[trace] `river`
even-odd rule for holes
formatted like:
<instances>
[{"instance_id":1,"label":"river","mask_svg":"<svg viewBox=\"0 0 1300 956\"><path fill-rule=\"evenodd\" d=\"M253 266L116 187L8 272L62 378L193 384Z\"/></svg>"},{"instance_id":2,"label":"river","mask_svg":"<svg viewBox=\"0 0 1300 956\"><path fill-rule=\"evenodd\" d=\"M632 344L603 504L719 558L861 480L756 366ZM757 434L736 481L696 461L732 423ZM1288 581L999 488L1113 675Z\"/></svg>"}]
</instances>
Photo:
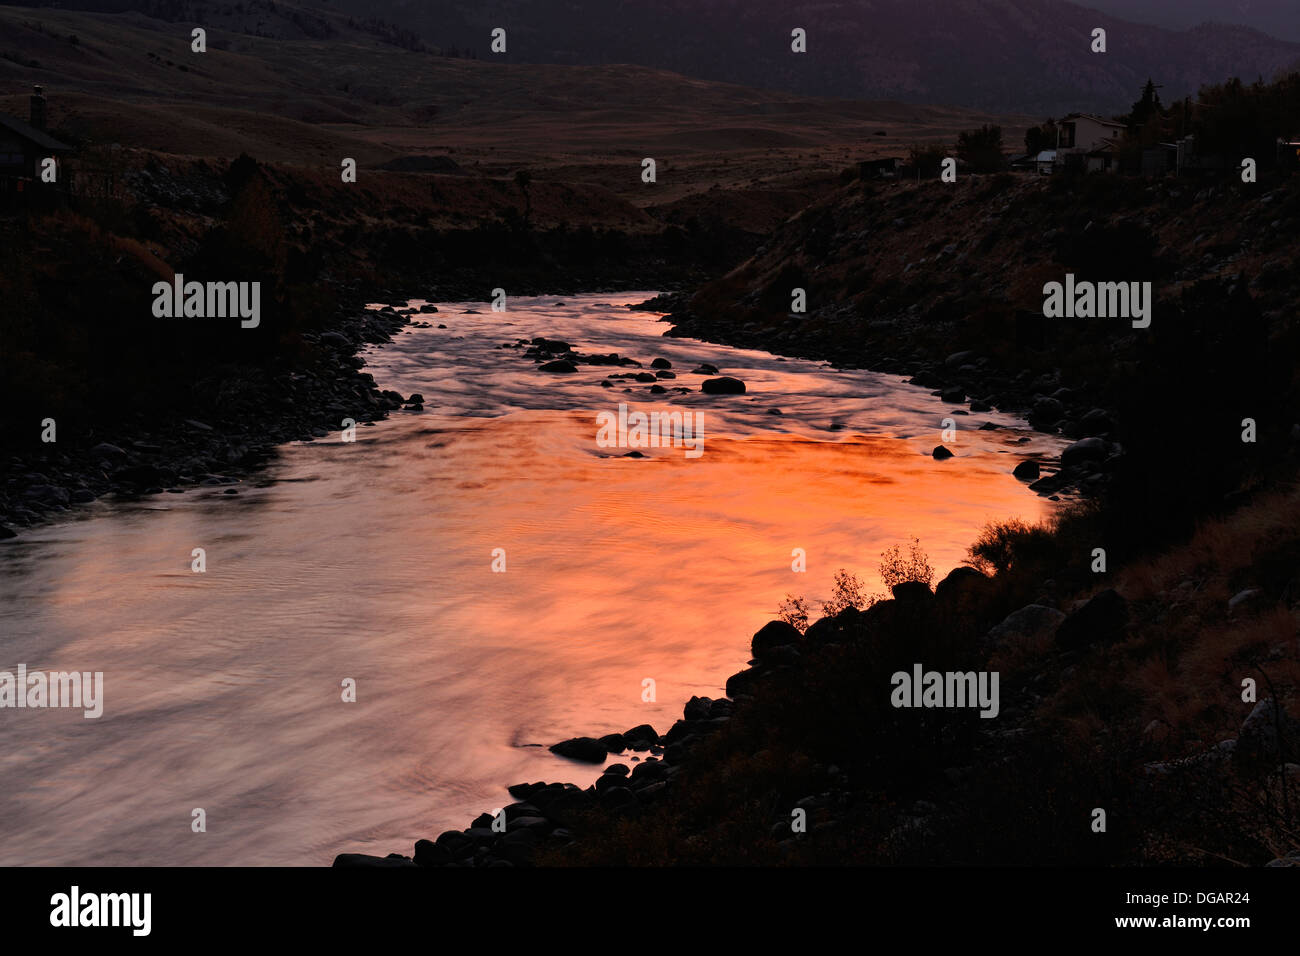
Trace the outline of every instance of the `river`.
<instances>
[{"instance_id":1,"label":"river","mask_svg":"<svg viewBox=\"0 0 1300 956\"><path fill-rule=\"evenodd\" d=\"M721 697L724 680L747 662L749 639L788 594L827 598L835 570L846 567L877 592L876 565L884 548L918 538L940 578L958 563L984 523L1016 516L1036 521L1055 507L1009 474L1022 457L1057 455L1063 443L998 413L964 415L902 378L663 336L659 315L624 309L652 293L513 299L504 313L483 304L439 304L440 313L414 317L450 328L413 329L362 353L380 387L425 396L424 411L399 411L343 442L338 434L286 445L266 470L228 496L220 486L81 507L75 518L33 529L0 544L0 669L102 671L105 712L94 720L73 709L0 709L0 865L326 865L338 852L411 853L412 844L509 802L504 786L524 780L590 782L600 770L550 755L545 746L570 736L619 732L644 721L665 732L691 694ZM520 351L497 346L537 335L563 339L582 351L668 359L676 376L659 397L632 380L602 389L604 374L627 370L581 366L578 374L543 374ZM598 413L669 407L703 414L703 454L689 458L681 448L646 449L644 459L596 443ZM704 361L747 383L746 395L703 395L692 369ZM958 426L947 462L930 457L948 415ZM192 549L204 548L206 571L192 571ZM807 572L792 571L794 548L805 551ZM656 701L642 701L644 679L655 680ZM356 702L344 702L344 680L355 680ZM207 831L191 827L201 807Z\"/></svg>"}]
</instances>

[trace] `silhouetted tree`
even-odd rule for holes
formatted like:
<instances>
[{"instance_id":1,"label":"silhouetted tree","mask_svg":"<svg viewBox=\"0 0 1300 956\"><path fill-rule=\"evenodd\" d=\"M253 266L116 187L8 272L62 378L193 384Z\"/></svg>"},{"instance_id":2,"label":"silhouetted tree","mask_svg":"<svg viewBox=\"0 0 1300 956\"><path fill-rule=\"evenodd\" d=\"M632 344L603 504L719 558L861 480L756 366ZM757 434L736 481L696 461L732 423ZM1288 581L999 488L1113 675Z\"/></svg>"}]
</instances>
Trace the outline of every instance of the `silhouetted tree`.
<instances>
[{"instance_id":1,"label":"silhouetted tree","mask_svg":"<svg viewBox=\"0 0 1300 956\"><path fill-rule=\"evenodd\" d=\"M1056 148L1058 136L1058 129L1054 119L1048 118L1042 125L1029 128L1025 135L1025 143L1026 151L1032 156L1036 155L1042 151Z\"/></svg>"},{"instance_id":2,"label":"silhouetted tree","mask_svg":"<svg viewBox=\"0 0 1300 956\"><path fill-rule=\"evenodd\" d=\"M996 125L985 125L977 130L962 131L958 137L956 148L958 158L968 163L975 172L987 173L999 171L1005 162L1002 150L1003 143L1001 126Z\"/></svg>"}]
</instances>

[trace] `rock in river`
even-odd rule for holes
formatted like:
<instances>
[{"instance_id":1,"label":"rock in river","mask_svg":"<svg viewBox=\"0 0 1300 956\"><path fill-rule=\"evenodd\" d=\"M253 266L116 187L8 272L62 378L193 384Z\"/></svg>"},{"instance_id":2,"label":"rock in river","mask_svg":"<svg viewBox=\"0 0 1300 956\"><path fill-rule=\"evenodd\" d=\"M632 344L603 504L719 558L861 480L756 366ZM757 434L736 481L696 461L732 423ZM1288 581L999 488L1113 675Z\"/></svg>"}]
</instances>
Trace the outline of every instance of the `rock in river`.
<instances>
[{"instance_id":1,"label":"rock in river","mask_svg":"<svg viewBox=\"0 0 1300 956\"><path fill-rule=\"evenodd\" d=\"M605 744L598 740L590 737L576 737L553 745L549 748L551 752L561 756L592 763L602 763L606 760L607 750Z\"/></svg>"},{"instance_id":2,"label":"rock in river","mask_svg":"<svg viewBox=\"0 0 1300 956\"><path fill-rule=\"evenodd\" d=\"M701 384L701 390L708 394L743 394L747 391L743 381L727 376L717 378L707 379Z\"/></svg>"},{"instance_id":3,"label":"rock in river","mask_svg":"<svg viewBox=\"0 0 1300 956\"><path fill-rule=\"evenodd\" d=\"M548 362L538 367L540 371L555 373L572 373L578 371L576 366L572 361L560 359Z\"/></svg>"}]
</instances>

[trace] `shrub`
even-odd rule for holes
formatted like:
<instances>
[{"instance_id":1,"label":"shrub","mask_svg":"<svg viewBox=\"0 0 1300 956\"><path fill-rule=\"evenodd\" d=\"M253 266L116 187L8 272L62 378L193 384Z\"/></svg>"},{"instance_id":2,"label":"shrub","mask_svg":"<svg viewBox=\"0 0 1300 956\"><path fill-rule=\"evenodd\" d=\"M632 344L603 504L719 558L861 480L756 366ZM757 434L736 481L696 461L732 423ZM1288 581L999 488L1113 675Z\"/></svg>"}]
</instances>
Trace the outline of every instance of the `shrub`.
<instances>
[{"instance_id":1,"label":"shrub","mask_svg":"<svg viewBox=\"0 0 1300 956\"><path fill-rule=\"evenodd\" d=\"M801 596L797 597L787 594L786 598L782 601L778 608L778 617L801 632L806 630L809 624L809 607L807 601Z\"/></svg>"},{"instance_id":2,"label":"shrub","mask_svg":"<svg viewBox=\"0 0 1300 956\"><path fill-rule=\"evenodd\" d=\"M924 552L920 547L918 538L913 540L905 557L899 545L892 546L881 554L880 575L887 588L892 589L895 585L910 582L919 582L929 586L933 583L934 570Z\"/></svg>"},{"instance_id":3,"label":"shrub","mask_svg":"<svg viewBox=\"0 0 1300 956\"><path fill-rule=\"evenodd\" d=\"M986 525L968 551L971 563L985 573L1003 574L1030 558L1035 560L1051 549L1052 537L1050 530L1042 526L1030 525L1019 518Z\"/></svg>"},{"instance_id":4,"label":"shrub","mask_svg":"<svg viewBox=\"0 0 1300 956\"><path fill-rule=\"evenodd\" d=\"M822 611L824 616L833 617L849 607L863 609L875 600L863 594L861 581L843 568L835 573L833 590L831 600L823 603Z\"/></svg>"}]
</instances>

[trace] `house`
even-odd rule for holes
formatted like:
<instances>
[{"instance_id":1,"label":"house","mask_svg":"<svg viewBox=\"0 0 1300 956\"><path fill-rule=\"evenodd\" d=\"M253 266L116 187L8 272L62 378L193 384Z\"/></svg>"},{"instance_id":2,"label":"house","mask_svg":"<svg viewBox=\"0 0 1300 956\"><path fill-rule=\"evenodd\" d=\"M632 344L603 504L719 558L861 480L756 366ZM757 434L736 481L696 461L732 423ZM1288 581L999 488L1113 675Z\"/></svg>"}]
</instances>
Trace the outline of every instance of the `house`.
<instances>
[{"instance_id":1,"label":"house","mask_svg":"<svg viewBox=\"0 0 1300 956\"><path fill-rule=\"evenodd\" d=\"M1088 153L1100 148L1108 142L1120 138L1127 129L1124 124L1088 114L1073 113L1066 116L1058 123L1059 139L1057 146L1058 151Z\"/></svg>"},{"instance_id":2,"label":"house","mask_svg":"<svg viewBox=\"0 0 1300 956\"><path fill-rule=\"evenodd\" d=\"M903 159L896 157L888 157L879 159L859 161L858 166L858 178L863 179L896 178L903 163Z\"/></svg>"},{"instance_id":3,"label":"house","mask_svg":"<svg viewBox=\"0 0 1300 956\"><path fill-rule=\"evenodd\" d=\"M1039 153L1034 161L1039 174L1048 175L1052 174L1057 163L1058 155L1057 150L1044 150Z\"/></svg>"},{"instance_id":4,"label":"house","mask_svg":"<svg viewBox=\"0 0 1300 956\"><path fill-rule=\"evenodd\" d=\"M1117 172L1119 168L1119 152L1120 142L1116 137L1105 140L1099 145L1084 154L1084 167L1087 172Z\"/></svg>"},{"instance_id":5,"label":"house","mask_svg":"<svg viewBox=\"0 0 1300 956\"><path fill-rule=\"evenodd\" d=\"M46 102L41 86L35 86L30 99L30 117L28 122L0 113L0 201L12 202L27 198L24 194L41 185L41 173L44 160L53 158L59 171L58 187L65 187L66 183L62 168L62 160L73 151L71 147L50 136L46 131Z\"/></svg>"},{"instance_id":6,"label":"house","mask_svg":"<svg viewBox=\"0 0 1300 956\"><path fill-rule=\"evenodd\" d=\"M1047 151L1054 153L1054 168L1076 172L1112 172L1118 170L1118 147L1126 128L1123 124L1090 114L1072 113L1063 118L1058 124L1058 141L1056 149ZM1055 170L1043 170L1040 164L1040 172L1051 172Z\"/></svg>"},{"instance_id":7,"label":"house","mask_svg":"<svg viewBox=\"0 0 1300 956\"><path fill-rule=\"evenodd\" d=\"M1162 176L1172 172L1176 174L1179 170L1180 148L1178 144L1168 143L1159 143L1150 147L1144 148L1141 154L1141 175L1145 177Z\"/></svg>"}]
</instances>

